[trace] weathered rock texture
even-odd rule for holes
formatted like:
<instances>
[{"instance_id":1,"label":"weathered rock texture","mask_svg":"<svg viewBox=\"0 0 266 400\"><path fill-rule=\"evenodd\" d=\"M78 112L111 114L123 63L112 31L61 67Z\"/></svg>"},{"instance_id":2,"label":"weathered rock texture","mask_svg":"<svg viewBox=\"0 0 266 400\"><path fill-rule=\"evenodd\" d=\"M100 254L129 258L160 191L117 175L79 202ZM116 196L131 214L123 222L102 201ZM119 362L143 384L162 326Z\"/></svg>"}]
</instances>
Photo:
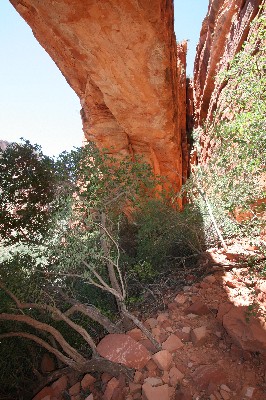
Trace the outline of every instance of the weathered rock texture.
<instances>
[{"instance_id":1,"label":"weathered rock texture","mask_svg":"<svg viewBox=\"0 0 266 400\"><path fill-rule=\"evenodd\" d=\"M194 66L194 95L195 117L196 125L200 125L206 120L210 120L216 108L218 100L224 84L218 85L214 79L215 75L227 67L228 63L241 48L242 45L247 38L250 28L250 24L259 12L259 6L266 1L260 0L210 0L210 2L207 15L203 22Z\"/></svg>"},{"instance_id":2,"label":"weathered rock texture","mask_svg":"<svg viewBox=\"0 0 266 400\"><path fill-rule=\"evenodd\" d=\"M82 109L82 116L85 138L93 141L101 148L105 148L117 155L143 155L153 166L155 172L167 176L171 182L180 187L182 179L182 155L186 150L181 141L185 131L185 62L186 44L179 44L178 49L178 63L176 41L173 26L173 0L56 0L52 1L28 0L9 0L12 4L31 27L36 38L56 63L71 86L80 98Z\"/></svg>"}]
</instances>

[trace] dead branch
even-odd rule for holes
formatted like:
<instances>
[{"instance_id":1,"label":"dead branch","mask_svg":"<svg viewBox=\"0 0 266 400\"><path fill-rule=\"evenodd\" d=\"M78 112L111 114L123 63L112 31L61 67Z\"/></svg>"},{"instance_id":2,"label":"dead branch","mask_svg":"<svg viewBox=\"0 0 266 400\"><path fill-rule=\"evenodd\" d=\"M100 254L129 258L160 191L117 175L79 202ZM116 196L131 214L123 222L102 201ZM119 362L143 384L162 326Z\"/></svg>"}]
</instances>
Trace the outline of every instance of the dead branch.
<instances>
[{"instance_id":1,"label":"dead branch","mask_svg":"<svg viewBox=\"0 0 266 400\"><path fill-rule=\"evenodd\" d=\"M101 314L101 313L96 307L87 305L81 303L76 300L70 298L64 293L60 292L61 296L68 302L73 305L72 306L72 307L64 313L67 317L68 316L76 312L79 312L83 314L102 325L109 333L121 333L121 330L114 324L105 316Z\"/></svg>"},{"instance_id":2,"label":"dead branch","mask_svg":"<svg viewBox=\"0 0 266 400\"><path fill-rule=\"evenodd\" d=\"M66 353L78 364L82 364L85 362L85 358L81 355L65 340L60 332L53 327L45 323L36 320L26 315L20 315L14 314L2 313L0 316L0 320L11 321L16 321L24 323L36 329L50 333L57 341L60 345L64 351Z\"/></svg>"},{"instance_id":3,"label":"dead branch","mask_svg":"<svg viewBox=\"0 0 266 400\"><path fill-rule=\"evenodd\" d=\"M151 342L154 346L157 351L159 351L161 350L161 346L154 338L150 331L143 325L141 321L126 309L125 305L123 305L121 309L122 314L127 318L131 320L144 334Z\"/></svg>"},{"instance_id":4,"label":"dead branch","mask_svg":"<svg viewBox=\"0 0 266 400\"><path fill-rule=\"evenodd\" d=\"M74 330L82 336L84 340L88 343L92 350L94 354L98 351L96 349L96 345L94 342L92 338L84 328L75 323L70 319L56 307L45 304L29 303L23 303L10 291L6 288L4 284L0 282L0 286L13 300L16 304L19 309L35 309L49 311L52 315L52 316L56 315L60 321L61 320L62 320L66 323Z\"/></svg>"},{"instance_id":5,"label":"dead branch","mask_svg":"<svg viewBox=\"0 0 266 400\"><path fill-rule=\"evenodd\" d=\"M53 347L43 340L35 335L29 333L23 332L8 332L10 333L0 334L0 339L7 338L16 337L20 337L29 339L35 342L53 354L66 365L70 367L75 370L79 370L80 366L74 361L66 356L58 350Z\"/></svg>"}]
</instances>

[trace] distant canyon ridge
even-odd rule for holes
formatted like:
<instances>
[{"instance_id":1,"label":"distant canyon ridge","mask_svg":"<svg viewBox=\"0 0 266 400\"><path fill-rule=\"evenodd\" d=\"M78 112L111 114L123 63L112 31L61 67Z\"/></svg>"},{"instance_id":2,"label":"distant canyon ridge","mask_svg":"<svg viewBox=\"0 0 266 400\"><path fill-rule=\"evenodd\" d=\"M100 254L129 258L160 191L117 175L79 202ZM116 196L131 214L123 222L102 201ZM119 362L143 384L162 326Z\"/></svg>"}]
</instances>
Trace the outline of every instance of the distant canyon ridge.
<instances>
[{"instance_id":1,"label":"distant canyon ridge","mask_svg":"<svg viewBox=\"0 0 266 400\"><path fill-rule=\"evenodd\" d=\"M193 83L186 79L186 42L176 44L174 29L174 12L172 0L31 0L10 0L10 2L31 28L35 37L55 62L69 84L80 98L84 136L88 140L92 140L100 148L104 148L118 157L141 155L152 165L155 173L163 175L179 189L187 176L189 165L189 149L188 138L193 126L198 126L211 117L216 108L223 86L217 87L214 80L215 74L227 66L229 60L237 53L248 36L251 21L256 17L263 0L210 0L208 11L202 25L195 62ZM208 138L204 138L203 147L208 148Z\"/></svg>"}]
</instances>

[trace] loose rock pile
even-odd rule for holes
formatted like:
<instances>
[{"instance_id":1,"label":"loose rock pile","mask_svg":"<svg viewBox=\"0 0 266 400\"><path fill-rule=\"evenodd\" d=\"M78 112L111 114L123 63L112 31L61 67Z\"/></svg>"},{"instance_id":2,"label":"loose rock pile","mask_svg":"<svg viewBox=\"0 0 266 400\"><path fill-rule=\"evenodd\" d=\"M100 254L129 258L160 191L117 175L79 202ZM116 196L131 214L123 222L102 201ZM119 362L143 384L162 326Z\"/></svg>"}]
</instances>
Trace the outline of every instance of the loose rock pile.
<instances>
[{"instance_id":1,"label":"loose rock pile","mask_svg":"<svg viewBox=\"0 0 266 400\"><path fill-rule=\"evenodd\" d=\"M136 327L124 335L114 334L106 336L98 346L100 354L111 360L125 364L136 369L133 381L128 383L124 376L114 377L105 373L99 379L87 373L79 382L71 382L71 377L65 376L61 378L35 396L33 400L59 400L63 399L80 400L197 400L209 399L214 400L266 400L265 358L266 354L266 329L264 320L257 318L251 318L250 322L246 322L246 307L250 301L242 278L246 272L240 269L230 270L226 272L218 271L204 278L202 282L187 286L168 303L165 311L145 321L145 325L152 331L153 335L162 346L162 350L153 354L154 350L152 343ZM262 304L266 297L265 282L258 282L258 297Z\"/></svg>"}]
</instances>

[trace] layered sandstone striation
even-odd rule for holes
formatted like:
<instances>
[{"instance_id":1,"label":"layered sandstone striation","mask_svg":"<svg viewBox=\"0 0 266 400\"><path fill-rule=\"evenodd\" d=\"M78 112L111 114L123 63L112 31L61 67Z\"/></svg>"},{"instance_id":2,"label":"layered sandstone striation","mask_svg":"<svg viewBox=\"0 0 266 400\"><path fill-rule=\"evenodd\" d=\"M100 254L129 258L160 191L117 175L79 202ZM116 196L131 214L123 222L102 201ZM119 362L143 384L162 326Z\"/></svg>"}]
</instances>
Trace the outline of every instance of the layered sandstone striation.
<instances>
[{"instance_id":1,"label":"layered sandstone striation","mask_svg":"<svg viewBox=\"0 0 266 400\"><path fill-rule=\"evenodd\" d=\"M208 12L203 22L194 66L194 93L195 121L196 125L202 125L203 121L210 121L216 108L225 83L220 84L214 79L217 73L228 67L228 63L241 48L248 35L251 23L258 13L260 9L260 5L266 2L263 0L210 0Z\"/></svg>"},{"instance_id":2,"label":"layered sandstone striation","mask_svg":"<svg viewBox=\"0 0 266 400\"><path fill-rule=\"evenodd\" d=\"M53 59L80 99L82 107L81 113L85 138L93 141L101 148L106 148L115 155L141 155L152 164L155 172L164 175L179 188L182 181L182 155L187 151L181 142L184 136L186 99L185 84L185 63L186 43L178 45L178 63L177 60L177 48L173 25L173 0L87 0L56 0L52 1L26 0L9 0L15 8L31 27L36 38Z\"/></svg>"}]
</instances>

